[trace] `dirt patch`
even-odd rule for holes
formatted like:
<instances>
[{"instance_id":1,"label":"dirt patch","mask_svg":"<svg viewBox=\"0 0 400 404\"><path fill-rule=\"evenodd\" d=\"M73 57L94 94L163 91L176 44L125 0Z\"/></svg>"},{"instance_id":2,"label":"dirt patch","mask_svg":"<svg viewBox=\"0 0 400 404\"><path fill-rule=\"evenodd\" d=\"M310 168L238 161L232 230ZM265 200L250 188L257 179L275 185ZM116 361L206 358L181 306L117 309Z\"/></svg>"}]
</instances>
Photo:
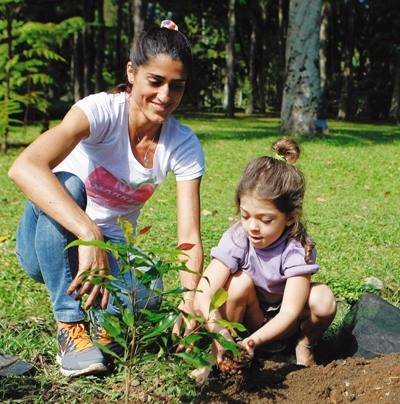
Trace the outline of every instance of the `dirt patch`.
<instances>
[{"instance_id":1,"label":"dirt patch","mask_svg":"<svg viewBox=\"0 0 400 404\"><path fill-rule=\"evenodd\" d=\"M356 357L335 360L325 365L320 365L306 368L291 364L269 360L259 360L245 375L226 378L219 376L211 377L207 385L203 389L198 402L219 403L254 403L258 402L269 403L346 403L350 402L359 403L371 403L377 401L384 403L398 403L400 394L400 354L396 353L373 359L367 359Z\"/></svg>"}]
</instances>

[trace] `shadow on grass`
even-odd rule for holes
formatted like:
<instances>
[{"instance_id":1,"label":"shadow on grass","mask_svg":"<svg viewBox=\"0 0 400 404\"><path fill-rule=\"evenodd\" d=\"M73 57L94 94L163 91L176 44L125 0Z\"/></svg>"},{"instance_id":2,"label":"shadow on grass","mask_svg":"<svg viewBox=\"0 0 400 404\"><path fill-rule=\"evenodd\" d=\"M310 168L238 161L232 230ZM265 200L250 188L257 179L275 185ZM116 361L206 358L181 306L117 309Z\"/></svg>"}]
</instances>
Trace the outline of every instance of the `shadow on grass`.
<instances>
[{"instance_id":1,"label":"shadow on grass","mask_svg":"<svg viewBox=\"0 0 400 404\"><path fill-rule=\"evenodd\" d=\"M35 401L35 397L38 398L43 393L43 389L47 388L50 386L45 386L40 382L33 377L29 376L22 375L20 376L10 376L4 377L0 376L0 402L7 400L32 400L31 402Z\"/></svg>"},{"instance_id":2,"label":"shadow on grass","mask_svg":"<svg viewBox=\"0 0 400 404\"><path fill-rule=\"evenodd\" d=\"M242 114L238 114L234 119L227 118L223 113L193 112L179 112L176 117L192 128L203 143L219 140L228 140L239 141L245 139L268 139L272 141L283 136L280 132L280 123L279 116L273 113L265 115L258 114L250 116ZM387 123L362 123L350 121L338 121L332 120L328 122L330 130L329 135L321 136L313 138L307 137L301 137L298 139L300 143L314 142L322 143L333 146L369 146L375 144L387 144L400 141L400 125L394 125ZM27 146L30 140L26 141L19 139L10 138L9 148L19 148Z\"/></svg>"},{"instance_id":3,"label":"shadow on grass","mask_svg":"<svg viewBox=\"0 0 400 404\"><path fill-rule=\"evenodd\" d=\"M268 117L259 115L253 116L238 116L233 119L226 118L223 114L203 113L186 113L180 116L184 120L189 120L189 126L192 125L196 133L203 143L218 140L269 139L274 140L283 136L280 132L280 125L278 117ZM373 144L386 144L400 141L400 126L392 125L384 123L375 123L377 124L348 122L330 121L330 134L313 138L307 137L298 138L301 143L310 142L319 142L334 146L369 146ZM198 122L199 128L195 127Z\"/></svg>"}]
</instances>

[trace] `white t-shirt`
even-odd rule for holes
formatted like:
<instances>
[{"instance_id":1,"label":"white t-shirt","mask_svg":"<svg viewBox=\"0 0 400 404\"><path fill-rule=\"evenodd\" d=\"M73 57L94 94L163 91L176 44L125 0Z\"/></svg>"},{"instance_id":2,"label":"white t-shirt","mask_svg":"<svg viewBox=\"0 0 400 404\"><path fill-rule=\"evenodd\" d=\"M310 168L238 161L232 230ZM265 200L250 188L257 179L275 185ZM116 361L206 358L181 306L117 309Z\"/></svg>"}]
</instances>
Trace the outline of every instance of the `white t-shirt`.
<instances>
[{"instance_id":1,"label":"white t-shirt","mask_svg":"<svg viewBox=\"0 0 400 404\"><path fill-rule=\"evenodd\" d=\"M90 136L79 143L69 155L55 168L54 172L65 171L73 173L84 182L88 198L86 212L99 226L105 236L113 238L123 238L123 233L117 221L119 215L132 223L135 228L140 211L145 202L150 198L158 184L162 182L169 171L173 172L177 181L191 180L202 176L204 171L204 155L199 141L191 129L181 124L175 119L171 117L163 124L153 160L153 168L145 168L136 159L131 150L128 128L128 117L129 95L125 92L110 94L103 92L86 97L74 104L84 112L90 122Z\"/></svg>"}]
</instances>

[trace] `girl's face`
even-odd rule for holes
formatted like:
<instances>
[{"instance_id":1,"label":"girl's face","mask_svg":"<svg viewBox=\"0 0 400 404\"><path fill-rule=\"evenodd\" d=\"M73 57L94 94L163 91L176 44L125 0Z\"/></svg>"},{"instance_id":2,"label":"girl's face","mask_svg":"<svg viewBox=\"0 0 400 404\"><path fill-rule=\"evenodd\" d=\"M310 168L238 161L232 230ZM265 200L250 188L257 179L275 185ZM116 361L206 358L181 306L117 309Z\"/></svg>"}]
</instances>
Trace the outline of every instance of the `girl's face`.
<instances>
[{"instance_id":1,"label":"girl's face","mask_svg":"<svg viewBox=\"0 0 400 404\"><path fill-rule=\"evenodd\" d=\"M146 120L156 124L162 124L177 107L180 103L184 92L186 81L186 75L184 67L181 61L172 59L169 55L161 54L153 57L144 65L140 66L135 72L131 62L128 62L127 69L128 80L133 84L131 96L135 110L139 110Z\"/></svg>"},{"instance_id":2,"label":"girl's face","mask_svg":"<svg viewBox=\"0 0 400 404\"><path fill-rule=\"evenodd\" d=\"M253 247L260 249L267 247L274 243L283 233L287 226L291 225L295 219L289 218L285 214L278 210L274 204L270 200L260 199L253 194L243 194L240 199L240 206L241 222Z\"/></svg>"}]
</instances>

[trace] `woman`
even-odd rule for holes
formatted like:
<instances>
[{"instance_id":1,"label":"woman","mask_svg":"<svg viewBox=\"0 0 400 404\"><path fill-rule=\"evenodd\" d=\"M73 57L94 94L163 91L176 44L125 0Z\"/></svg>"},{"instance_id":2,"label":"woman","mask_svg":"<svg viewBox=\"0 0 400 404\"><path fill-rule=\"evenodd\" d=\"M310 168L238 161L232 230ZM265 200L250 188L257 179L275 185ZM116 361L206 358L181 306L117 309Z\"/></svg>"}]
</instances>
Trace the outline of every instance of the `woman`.
<instances>
[{"instance_id":1,"label":"woman","mask_svg":"<svg viewBox=\"0 0 400 404\"><path fill-rule=\"evenodd\" d=\"M188 252L187 266L198 274L202 267L203 253L199 227L199 187L204 168L204 160L200 143L191 130L170 117L181 101L192 64L190 44L171 21L165 21L162 26L142 34L134 45L126 69L129 84L120 92L95 94L78 101L70 110L59 125L42 134L16 159L9 172L9 176L21 189L29 199L19 226L17 237L17 254L24 269L33 279L44 283L49 292L58 326L58 358L62 375L73 376L106 371L106 363L101 351L95 347L84 326L85 313L79 301L84 294L88 295L84 310L100 300L102 308L113 309L108 293L88 280L82 284L80 275L89 269L100 275L111 274L119 276L118 263L99 248L82 246L64 251L66 246L72 239L123 241L123 235L116 218L121 215L135 226L142 207L170 170L175 174L177 182L176 191L178 243L190 243L195 246ZM150 292L131 278L125 279L134 288L143 304L149 300ZM196 275L186 272L181 274L181 285L192 290L199 280ZM192 292L187 292L181 310L192 313ZM102 343L112 342L103 338Z\"/></svg>"}]
</instances>

